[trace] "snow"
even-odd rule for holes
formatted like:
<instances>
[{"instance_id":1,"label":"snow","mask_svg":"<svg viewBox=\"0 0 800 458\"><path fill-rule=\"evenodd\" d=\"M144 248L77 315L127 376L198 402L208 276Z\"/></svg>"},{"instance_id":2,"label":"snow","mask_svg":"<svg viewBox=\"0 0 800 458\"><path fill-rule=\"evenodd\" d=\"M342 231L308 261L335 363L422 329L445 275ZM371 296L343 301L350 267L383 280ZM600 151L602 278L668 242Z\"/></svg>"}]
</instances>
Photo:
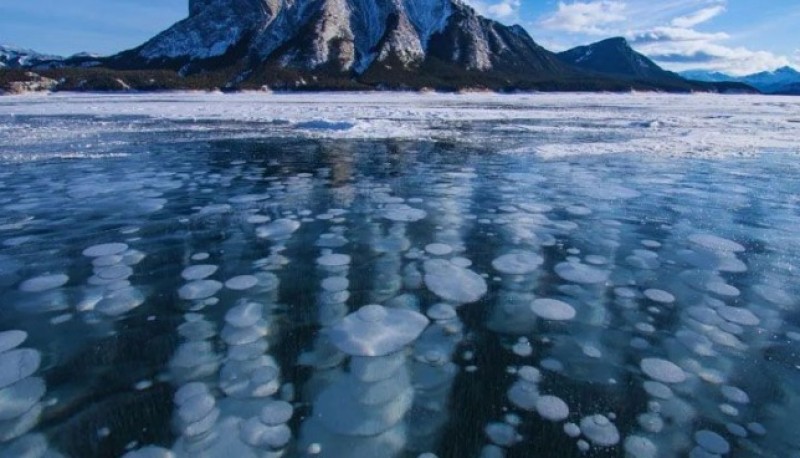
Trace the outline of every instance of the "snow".
<instances>
[{"instance_id":1,"label":"snow","mask_svg":"<svg viewBox=\"0 0 800 458\"><path fill-rule=\"evenodd\" d=\"M202 122L248 122L252 130L240 134L244 136L369 139L437 139L490 145L506 154L534 154L547 159L600 154L626 154L715 158L757 154L765 152L799 152L796 138L800 137L800 124L789 120L800 118L800 98L769 96L695 94L691 95L643 94L577 94L561 93L504 95L489 93L473 94L377 93L243 93L227 95L214 93L124 94L107 95L73 94L10 96L0 98L0 118L25 115L44 116L72 115L105 117L128 116L185 122L181 126L209 136L219 135ZM0 120L0 140L4 144L18 146L41 144L43 134L50 140L70 139L89 133L100 135L116 131L115 123L92 123L81 133L68 126L53 125L48 131L4 128ZM642 128L642 120L658 121L655 128ZM21 160L18 154L8 157L0 152L0 160ZM141 129L155 129L151 125L141 121ZM471 136L461 135L465 128L470 130Z\"/></svg>"}]
</instances>

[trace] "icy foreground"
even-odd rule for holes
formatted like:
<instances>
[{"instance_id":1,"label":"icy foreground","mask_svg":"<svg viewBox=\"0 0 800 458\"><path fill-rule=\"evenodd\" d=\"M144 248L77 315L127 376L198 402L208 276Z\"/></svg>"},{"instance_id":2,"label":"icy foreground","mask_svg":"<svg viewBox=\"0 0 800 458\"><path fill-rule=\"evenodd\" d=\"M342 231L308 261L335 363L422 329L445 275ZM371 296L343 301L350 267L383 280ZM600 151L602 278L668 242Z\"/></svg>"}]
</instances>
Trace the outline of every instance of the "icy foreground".
<instances>
[{"instance_id":1,"label":"icy foreground","mask_svg":"<svg viewBox=\"0 0 800 458\"><path fill-rule=\"evenodd\" d=\"M326 95L332 102L313 103L318 96L186 95L3 98L0 133L0 457L242 458L275 457L365 458L504 457L579 458L800 457L800 314L799 161L789 143L793 102L769 98L682 98L651 96L554 96ZM594 151L622 153L631 144L669 145L658 151L639 149L628 154L579 154ZM676 142L700 151L669 150Z\"/></svg>"},{"instance_id":2,"label":"icy foreground","mask_svg":"<svg viewBox=\"0 0 800 458\"><path fill-rule=\"evenodd\" d=\"M113 116L131 116L125 129L144 130L155 128L147 120L167 120L184 123L179 127L207 137L215 136L206 121L237 122L236 135L244 137L275 136L285 137L371 139L436 139L491 145L494 150L552 158L573 155L631 153L639 155L685 155L697 157L717 157L747 155L765 152L797 152L800 135L800 99L787 97L633 94L549 94L515 95L479 94L457 95L389 93L354 94L350 93L270 94L248 93L232 95L193 93L151 95L63 95L7 97L0 99L0 116L94 116L103 119ZM0 137L4 144L36 144L45 139L67 139L112 132L119 127L112 123L92 122L78 130L58 122L51 123L46 130L9 131L0 121ZM470 136L461 135L460 129L470 129Z\"/></svg>"}]
</instances>

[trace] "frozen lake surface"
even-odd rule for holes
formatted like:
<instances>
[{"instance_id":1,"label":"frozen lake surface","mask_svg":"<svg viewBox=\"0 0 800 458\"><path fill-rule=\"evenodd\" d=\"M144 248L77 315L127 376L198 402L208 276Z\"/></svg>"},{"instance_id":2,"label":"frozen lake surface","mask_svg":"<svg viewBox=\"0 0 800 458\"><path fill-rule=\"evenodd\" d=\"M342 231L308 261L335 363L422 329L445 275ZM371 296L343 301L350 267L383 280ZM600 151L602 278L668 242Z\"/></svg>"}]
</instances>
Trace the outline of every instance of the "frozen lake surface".
<instances>
[{"instance_id":1,"label":"frozen lake surface","mask_svg":"<svg viewBox=\"0 0 800 458\"><path fill-rule=\"evenodd\" d=\"M25 96L0 99L0 457L434 457L800 457L800 282L800 161L800 99L775 97L560 94L507 95L371 94L170 94Z\"/></svg>"}]
</instances>

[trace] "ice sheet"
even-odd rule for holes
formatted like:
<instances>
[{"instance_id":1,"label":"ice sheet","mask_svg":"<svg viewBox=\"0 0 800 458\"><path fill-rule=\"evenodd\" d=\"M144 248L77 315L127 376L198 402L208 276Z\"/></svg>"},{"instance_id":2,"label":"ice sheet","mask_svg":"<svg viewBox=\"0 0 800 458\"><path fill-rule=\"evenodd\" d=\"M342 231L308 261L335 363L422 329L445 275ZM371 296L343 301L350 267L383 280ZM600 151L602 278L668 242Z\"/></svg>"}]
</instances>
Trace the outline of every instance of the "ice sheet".
<instances>
[{"instance_id":1,"label":"ice sheet","mask_svg":"<svg viewBox=\"0 0 800 458\"><path fill-rule=\"evenodd\" d=\"M235 123L235 133L228 129L225 135L259 137L436 139L483 144L508 154L535 154L549 158L577 155L619 153L724 157L777 151L800 152L800 98L769 96L693 94L675 95L648 93L612 94L580 94L558 93L535 94L341 93L165 93L161 94L68 94L11 96L0 98L0 140L9 145L39 144L48 139L91 138L122 130L133 132L164 129L163 120L174 122L172 128L213 135L221 123ZM19 129L12 122L26 116L89 117L90 122L76 132L74 126L53 122L43 128Z\"/></svg>"}]
</instances>

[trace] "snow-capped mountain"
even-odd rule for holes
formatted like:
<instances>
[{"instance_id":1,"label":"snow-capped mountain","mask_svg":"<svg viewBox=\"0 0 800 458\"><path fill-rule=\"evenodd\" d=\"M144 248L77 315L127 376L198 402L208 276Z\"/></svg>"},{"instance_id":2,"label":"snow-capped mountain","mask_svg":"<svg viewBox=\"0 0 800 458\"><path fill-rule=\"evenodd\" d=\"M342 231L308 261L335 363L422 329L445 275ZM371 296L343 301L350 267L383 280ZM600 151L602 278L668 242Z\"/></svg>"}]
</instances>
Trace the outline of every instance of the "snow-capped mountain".
<instances>
[{"instance_id":1,"label":"snow-capped mountain","mask_svg":"<svg viewBox=\"0 0 800 458\"><path fill-rule=\"evenodd\" d=\"M681 80L680 76L676 74L663 69L650 59L634 50L625 38L615 37L585 46L580 46L558 54L559 58L570 64L589 71L629 78L644 80L663 81L674 81Z\"/></svg>"},{"instance_id":2,"label":"snow-capped mountain","mask_svg":"<svg viewBox=\"0 0 800 458\"><path fill-rule=\"evenodd\" d=\"M114 66L125 68L178 68L185 74L231 67L240 67L240 80L252 74L273 74L290 71L299 76L342 75L357 77L396 72L431 73L449 68L467 72L501 73L526 72L532 77L547 78L571 73L553 54L537 45L521 26L506 26L479 16L472 8L457 0L190 0L189 16L139 47L114 57L111 61Z\"/></svg>"},{"instance_id":3,"label":"snow-capped mountain","mask_svg":"<svg viewBox=\"0 0 800 458\"><path fill-rule=\"evenodd\" d=\"M62 60L62 57L45 55L31 50L5 45L0 45L0 68L29 68Z\"/></svg>"},{"instance_id":4,"label":"snow-capped mountain","mask_svg":"<svg viewBox=\"0 0 800 458\"><path fill-rule=\"evenodd\" d=\"M766 93L798 93L797 88L800 87L800 72L790 67L786 66L772 71L761 72L741 77L737 77L718 72L710 72L699 70L682 72L681 75L688 79L699 81L728 81L741 82L752 86Z\"/></svg>"}]
</instances>

